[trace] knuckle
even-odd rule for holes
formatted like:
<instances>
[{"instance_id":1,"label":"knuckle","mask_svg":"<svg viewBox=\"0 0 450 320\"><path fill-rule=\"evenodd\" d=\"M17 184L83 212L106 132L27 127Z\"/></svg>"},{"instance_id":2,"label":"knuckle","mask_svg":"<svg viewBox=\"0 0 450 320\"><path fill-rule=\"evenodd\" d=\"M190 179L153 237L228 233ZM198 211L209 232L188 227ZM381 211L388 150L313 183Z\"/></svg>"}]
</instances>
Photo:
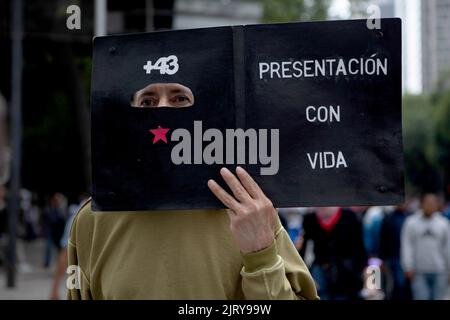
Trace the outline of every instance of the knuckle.
<instances>
[{"instance_id":1,"label":"knuckle","mask_svg":"<svg viewBox=\"0 0 450 320\"><path fill-rule=\"evenodd\" d=\"M249 203L248 210L251 212L249 213L257 212L261 209L260 208L258 204L259 203L254 202L250 204Z\"/></svg>"},{"instance_id":2,"label":"knuckle","mask_svg":"<svg viewBox=\"0 0 450 320\"><path fill-rule=\"evenodd\" d=\"M264 209L268 209L273 207L273 204L271 200L267 198L266 198L262 200L262 205Z\"/></svg>"},{"instance_id":3,"label":"knuckle","mask_svg":"<svg viewBox=\"0 0 450 320\"><path fill-rule=\"evenodd\" d=\"M242 190L240 189L238 189L235 194L237 198L242 198L244 194Z\"/></svg>"}]
</instances>

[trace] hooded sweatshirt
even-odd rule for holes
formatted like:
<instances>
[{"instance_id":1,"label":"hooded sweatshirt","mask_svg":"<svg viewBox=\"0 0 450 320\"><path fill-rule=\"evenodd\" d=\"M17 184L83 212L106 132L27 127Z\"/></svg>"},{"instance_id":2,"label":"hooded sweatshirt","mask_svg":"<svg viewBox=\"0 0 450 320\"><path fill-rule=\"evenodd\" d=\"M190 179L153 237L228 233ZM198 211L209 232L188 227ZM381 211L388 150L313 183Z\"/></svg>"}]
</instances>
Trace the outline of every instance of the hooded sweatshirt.
<instances>
[{"instance_id":1,"label":"hooded sweatshirt","mask_svg":"<svg viewBox=\"0 0 450 320\"><path fill-rule=\"evenodd\" d=\"M420 209L417 213L407 218L403 226L401 234L401 260L403 269L406 271L437 273L450 272L450 228L448 220L438 212L434 213L427 218Z\"/></svg>"},{"instance_id":2,"label":"hooded sweatshirt","mask_svg":"<svg viewBox=\"0 0 450 320\"><path fill-rule=\"evenodd\" d=\"M112 212L92 212L90 200L79 211L73 222L68 245L69 268L72 272L73 285L68 290L68 299L318 299L314 282L306 266L291 241L287 233L278 220L275 235L275 240L272 245L260 251L246 254L241 253L231 235L228 216L225 210L147 211Z\"/></svg>"}]
</instances>

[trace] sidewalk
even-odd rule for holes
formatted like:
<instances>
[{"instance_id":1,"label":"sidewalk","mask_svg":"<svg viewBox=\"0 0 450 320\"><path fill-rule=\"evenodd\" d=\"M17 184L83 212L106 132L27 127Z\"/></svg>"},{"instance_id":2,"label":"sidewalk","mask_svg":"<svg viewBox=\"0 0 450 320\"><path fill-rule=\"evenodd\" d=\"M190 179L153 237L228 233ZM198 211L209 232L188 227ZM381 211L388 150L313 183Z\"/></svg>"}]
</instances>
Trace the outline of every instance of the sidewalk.
<instances>
[{"instance_id":1,"label":"sidewalk","mask_svg":"<svg viewBox=\"0 0 450 320\"><path fill-rule=\"evenodd\" d=\"M47 269L43 268L43 261L45 246L45 240L40 239L27 243L23 241L19 240L17 244L19 264L15 288L6 288L6 276L4 268L0 268L0 300L17 300L21 299L28 300L43 300L48 299L51 291L54 264ZM65 299L65 280L60 285L60 299ZM53 253L53 262L56 257L56 250Z\"/></svg>"}]
</instances>

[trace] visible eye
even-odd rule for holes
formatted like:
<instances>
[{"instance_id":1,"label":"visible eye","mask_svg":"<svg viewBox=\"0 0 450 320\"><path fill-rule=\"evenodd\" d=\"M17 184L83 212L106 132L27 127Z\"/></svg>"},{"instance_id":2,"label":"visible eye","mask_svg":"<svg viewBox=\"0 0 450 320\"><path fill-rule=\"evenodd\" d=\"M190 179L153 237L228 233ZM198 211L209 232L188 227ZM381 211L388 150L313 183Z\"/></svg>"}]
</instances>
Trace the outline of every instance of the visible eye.
<instances>
[{"instance_id":1,"label":"visible eye","mask_svg":"<svg viewBox=\"0 0 450 320\"><path fill-rule=\"evenodd\" d=\"M176 101L180 102L189 101L189 99L185 96L177 96L176 99Z\"/></svg>"},{"instance_id":2,"label":"visible eye","mask_svg":"<svg viewBox=\"0 0 450 320\"><path fill-rule=\"evenodd\" d=\"M139 107L156 107L158 103L156 99L148 98L143 98L139 104Z\"/></svg>"},{"instance_id":3,"label":"visible eye","mask_svg":"<svg viewBox=\"0 0 450 320\"><path fill-rule=\"evenodd\" d=\"M180 107L190 106L191 104L190 98L185 95L177 95L171 99L173 104Z\"/></svg>"}]
</instances>

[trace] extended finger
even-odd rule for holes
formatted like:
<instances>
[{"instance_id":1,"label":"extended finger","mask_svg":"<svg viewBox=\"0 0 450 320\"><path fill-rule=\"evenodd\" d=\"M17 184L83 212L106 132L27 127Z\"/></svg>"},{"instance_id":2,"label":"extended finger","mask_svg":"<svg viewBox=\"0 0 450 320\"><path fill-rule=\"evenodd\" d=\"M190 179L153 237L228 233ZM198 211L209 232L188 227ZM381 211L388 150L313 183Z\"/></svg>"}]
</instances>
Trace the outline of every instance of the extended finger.
<instances>
[{"instance_id":1,"label":"extended finger","mask_svg":"<svg viewBox=\"0 0 450 320\"><path fill-rule=\"evenodd\" d=\"M259 186L254 180L248 173L248 172L241 167L238 166L236 169L237 176L239 177L240 181L247 191L252 198L256 199L265 196L263 192Z\"/></svg>"},{"instance_id":2,"label":"extended finger","mask_svg":"<svg viewBox=\"0 0 450 320\"><path fill-rule=\"evenodd\" d=\"M238 202L213 180L212 179L207 182L209 188L213 193L225 206L233 211L235 211L239 210L240 206Z\"/></svg>"},{"instance_id":3,"label":"extended finger","mask_svg":"<svg viewBox=\"0 0 450 320\"><path fill-rule=\"evenodd\" d=\"M221 168L220 172L223 178L227 184L229 186L235 197L237 199L241 202L247 202L252 199L244 187L239 180L232 172L225 168Z\"/></svg>"}]
</instances>

